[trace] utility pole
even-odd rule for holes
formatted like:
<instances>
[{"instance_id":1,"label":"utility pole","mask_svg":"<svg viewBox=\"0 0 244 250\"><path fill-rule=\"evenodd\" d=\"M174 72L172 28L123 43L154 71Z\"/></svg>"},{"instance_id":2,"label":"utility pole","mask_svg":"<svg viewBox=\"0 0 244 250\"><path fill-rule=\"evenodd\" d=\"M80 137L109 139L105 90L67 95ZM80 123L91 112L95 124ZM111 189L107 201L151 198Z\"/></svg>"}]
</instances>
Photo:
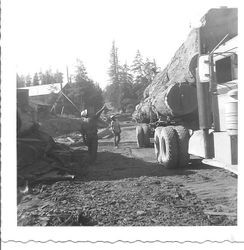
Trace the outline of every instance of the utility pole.
<instances>
[{"instance_id":1,"label":"utility pole","mask_svg":"<svg viewBox=\"0 0 244 250\"><path fill-rule=\"evenodd\" d=\"M68 70L68 66L66 65L67 79L67 83L70 83L69 73Z\"/></svg>"}]
</instances>

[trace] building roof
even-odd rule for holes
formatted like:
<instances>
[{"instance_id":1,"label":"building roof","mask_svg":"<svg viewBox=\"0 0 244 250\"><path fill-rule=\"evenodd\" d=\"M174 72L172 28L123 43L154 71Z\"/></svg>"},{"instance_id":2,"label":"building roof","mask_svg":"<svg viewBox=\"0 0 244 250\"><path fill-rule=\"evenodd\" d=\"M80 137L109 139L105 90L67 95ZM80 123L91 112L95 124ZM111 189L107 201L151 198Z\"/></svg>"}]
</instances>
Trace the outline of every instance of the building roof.
<instances>
[{"instance_id":1,"label":"building roof","mask_svg":"<svg viewBox=\"0 0 244 250\"><path fill-rule=\"evenodd\" d=\"M47 95L53 93L59 93L61 89L61 83L56 83L52 84L40 85L27 87L19 88L20 89L27 89L29 92L29 96L34 96Z\"/></svg>"}]
</instances>

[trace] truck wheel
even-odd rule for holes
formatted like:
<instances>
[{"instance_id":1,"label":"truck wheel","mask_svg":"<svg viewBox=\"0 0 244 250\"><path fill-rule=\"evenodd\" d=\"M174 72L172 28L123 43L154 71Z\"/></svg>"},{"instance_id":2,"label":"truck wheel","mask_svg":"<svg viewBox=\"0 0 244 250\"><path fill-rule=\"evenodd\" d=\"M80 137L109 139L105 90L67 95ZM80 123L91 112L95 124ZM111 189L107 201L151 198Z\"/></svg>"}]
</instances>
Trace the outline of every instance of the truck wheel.
<instances>
[{"instance_id":1,"label":"truck wheel","mask_svg":"<svg viewBox=\"0 0 244 250\"><path fill-rule=\"evenodd\" d=\"M173 127L177 134L178 138L178 145L179 151L178 162L178 166L181 168L185 167L188 165L190 157L188 153L189 138L190 138L189 132L188 129L183 126L175 126Z\"/></svg>"},{"instance_id":2,"label":"truck wheel","mask_svg":"<svg viewBox=\"0 0 244 250\"><path fill-rule=\"evenodd\" d=\"M150 147L150 129L149 125L145 124L142 124L142 127L144 135L144 146L146 147Z\"/></svg>"},{"instance_id":3,"label":"truck wheel","mask_svg":"<svg viewBox=\"0 0 244 250\"><path fill-rule=\"evenodd\" d=\"M158 127L155 129L154 138L154 147L156 159L158 163L161 163L161 156L160 145L161 131L163 127Z\"/></svg>"},{"instance_id":4,"label":"truck wheel","mask_svg":"<svg viewBox=\"0 0 244 250\"><path fill-rule=\"evenodd\" d=\"M176 168L178 163L178 143L176 131L171 127L163 127L161 133L160 137L160 141L161 161L162 165L163 165L168 168Z\"/></svg>"},{"instance_id":5,"label":"truck wheel","mask_svg":"<svg viewBox=\"0 0 244 250\"><path fill-rule=\"evenodd\" d=\"M144 146L144 130L143 132L142 126L138 125L136 128L136 130L137 144L139 148Z\"/></svg>"}]
</instances>

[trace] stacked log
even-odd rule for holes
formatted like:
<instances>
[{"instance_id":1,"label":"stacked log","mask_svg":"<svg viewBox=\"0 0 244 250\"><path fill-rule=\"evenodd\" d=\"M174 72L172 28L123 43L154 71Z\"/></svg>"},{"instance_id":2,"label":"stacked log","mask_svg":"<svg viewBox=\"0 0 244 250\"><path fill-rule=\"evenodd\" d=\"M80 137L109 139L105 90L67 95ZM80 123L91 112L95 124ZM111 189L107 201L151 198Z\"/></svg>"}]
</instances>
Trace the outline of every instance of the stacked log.
<instances>
[{"instance_id":1,"label":"stacked log","mask_svg":"<svg viewBox=\"0 0 244 250\"><path fill-rule=\"evenodd\" d=\"M150 85L144 90L144 100L140 103L139 107L135 112L134 116L139 117L143 115L144 120L148 120L150 116L149 108L144 106L152 105L155 109L157 113L168 118L172 118L186 116L190 116L195 113L196 114L197 109L196 86L195 88L196 78L195 73L196 71L198 55L201 54L208 54L224 39L225 42L238 34L238 27L237 8L213 8L206 13L201 20L202 24L199 29L193 29L189 34L186 40L176 52L170 62L161 73L158 74Z\"/></svg>"},{"instance_id":2,"label":"stacked log","mask_svg":"<svg viewBox=\"0 0 244 250\"><path fill-rule=\"evenodd\" d=\"M139 105L133 115L134 118L141 122L145 122L152 119L152 113L155 118L155 113L163 116L172 117L178 117L190 114L196 110L197 106L195 70L197 65L197 59L199 51L198 31L197 29L193 29L188 36L187 40L179 48L170 62L162 72L158 73L153 82L144 90L144 100Z\"/></svg>"},{"instance_id":3,"label":"stacked log","mask_svg":"<svg viewBox=\"0 0 244 250\"><path fill-rule=\"evenodd\" d=\"M157 114L153 108L152 107L152 103L150 98L146 98L146 99L141 102L141 103L137 105L134 112L132 116L135 121L142 123L148 123L156 120L157 118Z\"/></svg>"}]
</instances>

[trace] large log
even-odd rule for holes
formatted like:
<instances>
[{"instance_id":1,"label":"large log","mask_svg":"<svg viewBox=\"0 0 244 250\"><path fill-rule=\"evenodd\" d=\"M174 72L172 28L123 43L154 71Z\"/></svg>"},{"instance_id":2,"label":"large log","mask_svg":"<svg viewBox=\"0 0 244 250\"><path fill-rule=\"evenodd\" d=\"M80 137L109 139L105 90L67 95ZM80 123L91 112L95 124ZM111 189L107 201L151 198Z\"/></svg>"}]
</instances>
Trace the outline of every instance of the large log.
<instances>
[{"instance_id":1,"label":"large log","mask_svg":"<svg viewBox=\"0 0 244 250\"><path fill-rule=\"evenodd\" d=\"M195 73L194 73L197 63L197 56L199 52L199 46L198 31L197 29L193 29L188 36L186 40L180 47L176 52L173 57L169 63L162 72L158 73L152 83L148 86L144 92L144 97L146 98L148 97L153 98L165 90L171 85L174 84L187 82L188 83L195 83Z\"/></svg>"},{"instance_id":2,"label":"large log","mask_svg":"<svg viewBox=\"0 0 244 250\"><path fill-rule=\"evenodd\" d=\"M150 116L148 105L153 104L157 114L158 113L169 118L181 117L186 115L190 118L191 114L196 114L197 106L196 90L195 86L196 80L196 71L198 55L210 53L225 37L225 42L238 34L237 23L237 8L219 8L217 9L210 9L201 20L202 24L200 28L191 30L186 40L176 52L169 63L162 72L158 73L154 80L144 91L144 99L140 104L138 108L135 112L134 116L139 117L143 115L143 120L148 120Z\"/></svg>"},{"instance_id":3,"label":"large log","mask_svg":"<svg viewBox=\"0 0 244 250\"><path fill-rule=\"evenodd\" d=\"M137 122L146 123L152 122L156 120L157 118L157 114L153 108L152 106L152 102L151 102L150 98L146 98L146 99L141 102L141 103L137 105L134 112L132 116Z\"/></svg>"},{"instance_id":4,"label":"large log","mask_svg":"<svg viewBox=\"0 0 244 250\"><path fill-rule=\"evenodd\" d=\"M196 88L194 85L190 85L186 83L179 84L175 84L173 83L164 91L159 93L155 98L153 102L153 104L157 111L161 114L171 117L176 117L183 116L189 114L193 112L197 109L197 101Z\"/></svg>"},{"instance_id":5,"label":"large log","mask_svg":"<svg viewBox=\"0 0 244 250\"><path fill-rule=\"evenodd\" d=\"M139 121L147 122L151 120L155 119L155 112L162 116L173 117L177 117L187 115L193 112L197 109L197 103L195 81L196 83L195 75L195 71L197 64L197 59L199 51L198 31L197 29L193 29L188 36L186 40L177 51L169 63L162 72L158 73L153 82L144 90L144 100L139 105L133 116Z\"/></svg>"}]
</instances>

